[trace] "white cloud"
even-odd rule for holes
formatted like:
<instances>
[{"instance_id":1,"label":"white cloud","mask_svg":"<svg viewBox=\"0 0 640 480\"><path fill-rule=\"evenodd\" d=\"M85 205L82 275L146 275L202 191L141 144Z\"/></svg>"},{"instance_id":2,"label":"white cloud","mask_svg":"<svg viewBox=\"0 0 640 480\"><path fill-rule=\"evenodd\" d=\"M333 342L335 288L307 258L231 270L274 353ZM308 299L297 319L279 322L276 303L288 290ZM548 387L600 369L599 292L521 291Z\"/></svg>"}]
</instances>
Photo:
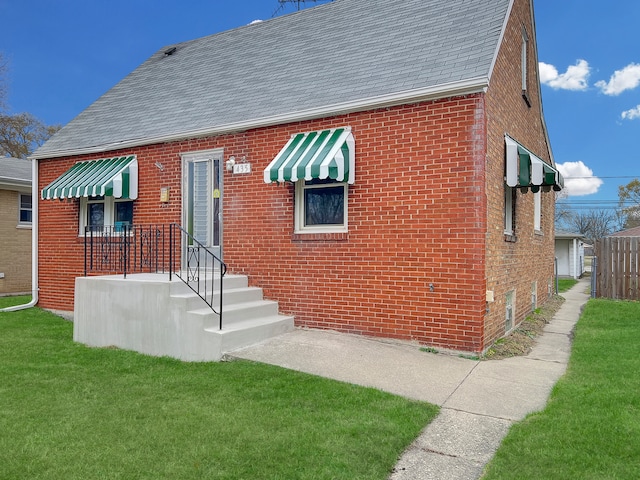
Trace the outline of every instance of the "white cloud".
<instances>
[{"instance_id":1,"label":"white cloud","mask_svg":"<svg viewBox=\"0 0 640 480\"><path fill-rule=\"evenodd\" d=\"M578 91L587 89L588 85L588 79L590 72L589 63L585 60L578 60L576 64L568 67L565 73L559 74L555 66L543 62L539 62L540 82L555 89L571 90Z\"/></svg>"},{"instance_id":2,"label":"white cloud","mask_svg":"<svg viewBox=\"0 0 640 480\"><path fill-rule=\"evenodd\" d=\"M636 107L629 110L625 111L621 114L622 119L632 120L638 118L640 118L640 105L636 106Z\"/></svg>"},{"instance_id":3,"label":"white cloud","mask_svg":"<svg viewBox=\"0 0 640 480\"><path fill-rule=\"evenodd\" d=\"M252 25L256 24L261 23L264 21L260 19L257 19L252 21L248 24L251 25Z\"/></svg>"},{"instance_id":4,"label":"white cloud","mask_svg":"<svg viewBox=\"0 0 640 480\"><path fill-rule=\"evenodd\" d=\"M579 196L592 194L597 192L599 188L603 183L601 179L593 176L593 171L581 161L567 162L555 165L563 176L565 181L565 186L564 190L568 196Z\"/></svg>"},{"instance_id":5,"label":"white cloud","mask_svg":"<svg viewBox=\"0 0 640 480\"><path fill-rule=\"evenodd\" d=\"M635 89L640 83L640 64L636 64L632 63L620 70L616 70L608 82L602 81L598 81L595 85L601 89L604 94L613 96L618 95L626 90Z\"/></svg>"}]
</instances>

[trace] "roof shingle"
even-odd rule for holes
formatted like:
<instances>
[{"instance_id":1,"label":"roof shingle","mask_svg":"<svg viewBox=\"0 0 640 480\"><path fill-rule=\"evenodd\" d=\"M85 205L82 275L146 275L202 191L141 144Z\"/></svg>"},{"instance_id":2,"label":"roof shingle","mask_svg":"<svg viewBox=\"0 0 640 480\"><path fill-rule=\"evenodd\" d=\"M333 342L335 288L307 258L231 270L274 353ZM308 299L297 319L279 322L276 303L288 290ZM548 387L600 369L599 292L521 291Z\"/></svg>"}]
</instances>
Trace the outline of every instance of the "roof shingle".
<instances>
[{"instance_id":1,"label":"roof shingle","mask_svg":"<svg viewBox=\"0 0 640 480\"><path fill-rule=\"evenodd\" d=\"M165 55L166 47L162 48L63 128L34 154L35 158L113 149L121 145L145 144L169 136L190 136L206 130L239 129L261 124L273 124L288 119L311 118L320 111L347 111L350 105L433 89L445 91L451 85L468 84L487 85L511 0L405 0L397 2L386 0L336 0L329 3L273 19L171 46L177 48L173 54Z\"/></svg>"}]
</instances>

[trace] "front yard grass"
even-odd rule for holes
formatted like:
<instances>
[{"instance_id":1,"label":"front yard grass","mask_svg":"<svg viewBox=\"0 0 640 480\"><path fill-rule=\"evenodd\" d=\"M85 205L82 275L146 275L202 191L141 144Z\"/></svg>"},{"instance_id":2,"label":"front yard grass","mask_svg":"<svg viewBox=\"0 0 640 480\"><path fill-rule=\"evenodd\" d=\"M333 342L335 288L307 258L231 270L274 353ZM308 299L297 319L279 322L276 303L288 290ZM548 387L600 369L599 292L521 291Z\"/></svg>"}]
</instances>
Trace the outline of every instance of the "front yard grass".
<instances>
[{"instance_id":1,"label":"front yard grass","mask_svg":"<svg viewBox=\"0 0 640 480\"><path fill-rule=\"evenodd\" d=\"M4 296L0 297L0 309L26 304L30 302L32 298L31 295L14 295L10 296Z\"/></svg>"},{"instance_id":2,"label":"front yard grass","mask_svg":"<svg viewBox=\"0 0 640 480\"><path fill-rule=\"evenodd\" d=\"M589 301L577 325L568 370L556 385L545 410L531 415L512 428L487 469L484 480L505 479L640 479L640 374L640 356L637 349L640 344L640 303L597 299Z\"/></svg>"},{"instance_id":3,"label":"front yard grass","mask_svg":"<svg viewBox=\"0 0 640 480\"><path fill-rule=\"evenodd\" d=\"M186 363L171 359L151 357L115 349L93 349L72 342L72 324L37 308L0 314L0 477L10 479L203 479L387 479L400 454L438 413L435 406L394 396L374 389L363 388L271 366L242 361L223 363Z\"/></svg>"}]
</instances>

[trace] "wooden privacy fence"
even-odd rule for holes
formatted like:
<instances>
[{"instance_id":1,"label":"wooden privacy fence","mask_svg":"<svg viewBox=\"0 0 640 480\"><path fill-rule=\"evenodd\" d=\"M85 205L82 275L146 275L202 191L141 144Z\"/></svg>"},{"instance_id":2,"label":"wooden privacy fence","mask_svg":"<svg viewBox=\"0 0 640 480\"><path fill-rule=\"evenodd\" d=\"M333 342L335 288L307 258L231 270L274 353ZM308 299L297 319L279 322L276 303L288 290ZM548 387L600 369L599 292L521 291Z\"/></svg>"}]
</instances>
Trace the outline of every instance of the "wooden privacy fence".
<instances>
[{"instance_id":1,"label":"wooden privacy fence","mask_svg":"<svg viewBox=\"0 0 640 480\"><path fill-rule=\"evenodd\" d=\"M597 259L596 266L596 296L615 299L640 300L640 271L639 267L640 251L640 237L604 237L596 242L595 254Z\"/></svg>"}]
</instances>

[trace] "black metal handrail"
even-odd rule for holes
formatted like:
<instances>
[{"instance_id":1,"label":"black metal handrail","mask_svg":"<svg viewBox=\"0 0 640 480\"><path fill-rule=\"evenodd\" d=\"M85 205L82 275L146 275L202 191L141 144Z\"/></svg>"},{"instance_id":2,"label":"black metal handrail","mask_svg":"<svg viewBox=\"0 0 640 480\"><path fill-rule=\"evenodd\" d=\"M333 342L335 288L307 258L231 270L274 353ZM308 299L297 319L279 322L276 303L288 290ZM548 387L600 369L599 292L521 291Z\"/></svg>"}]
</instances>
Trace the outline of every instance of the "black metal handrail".
<instances>
[{"instance_id":1,"label":"black metal handrail","mask_svg":"<svg viewBox=\"0 0 640 480\"><path fill-rule=\"evenodd\" d=\"M219 329L222 330L223 290L223 279L227 270L226 264L218 257L179 225L172 222L169 228L169 279L174 274L179 278L206 303L219 317ZM181 263L182 268L174 269L176 250L182 253ZM213 306L216 291L219 295L219 304L217 308ZM178 248L173 248L177 241ZM216 279L218 284L216 289Z\"/></svg>"},{"instance_id":2,"label":"black metal handrail","mask_svg":"<svg viewBox=\"0 0 640 480\"><path fill-rule=\"evenodd\" d=\"M126 279L128 273L166 273L165 258L166 246L164 225L139 225L120 224L112 226L85 226L84 245L84 275L86 276L90 273L122 273Z\"/></svg>"},{"instance_id":3,"label":"black metal handrail","mask_svg":"<svg viewBox=\"0 0 640 480\"><path fill-rule=\"evenodd\" d=\"M212 252L179 225L172 222L169 226L168 239L165 225L141 225L89 226L85 227L84 246L84 275L95 274L123 274L125 279L129 273L168 273L170 281L174 274L202 299L219 317L219 328L222 330L223 278L227 270L226 264ZM214 306L215 294L219 294L219 304Z\"/></svg>"}]
</instances>

